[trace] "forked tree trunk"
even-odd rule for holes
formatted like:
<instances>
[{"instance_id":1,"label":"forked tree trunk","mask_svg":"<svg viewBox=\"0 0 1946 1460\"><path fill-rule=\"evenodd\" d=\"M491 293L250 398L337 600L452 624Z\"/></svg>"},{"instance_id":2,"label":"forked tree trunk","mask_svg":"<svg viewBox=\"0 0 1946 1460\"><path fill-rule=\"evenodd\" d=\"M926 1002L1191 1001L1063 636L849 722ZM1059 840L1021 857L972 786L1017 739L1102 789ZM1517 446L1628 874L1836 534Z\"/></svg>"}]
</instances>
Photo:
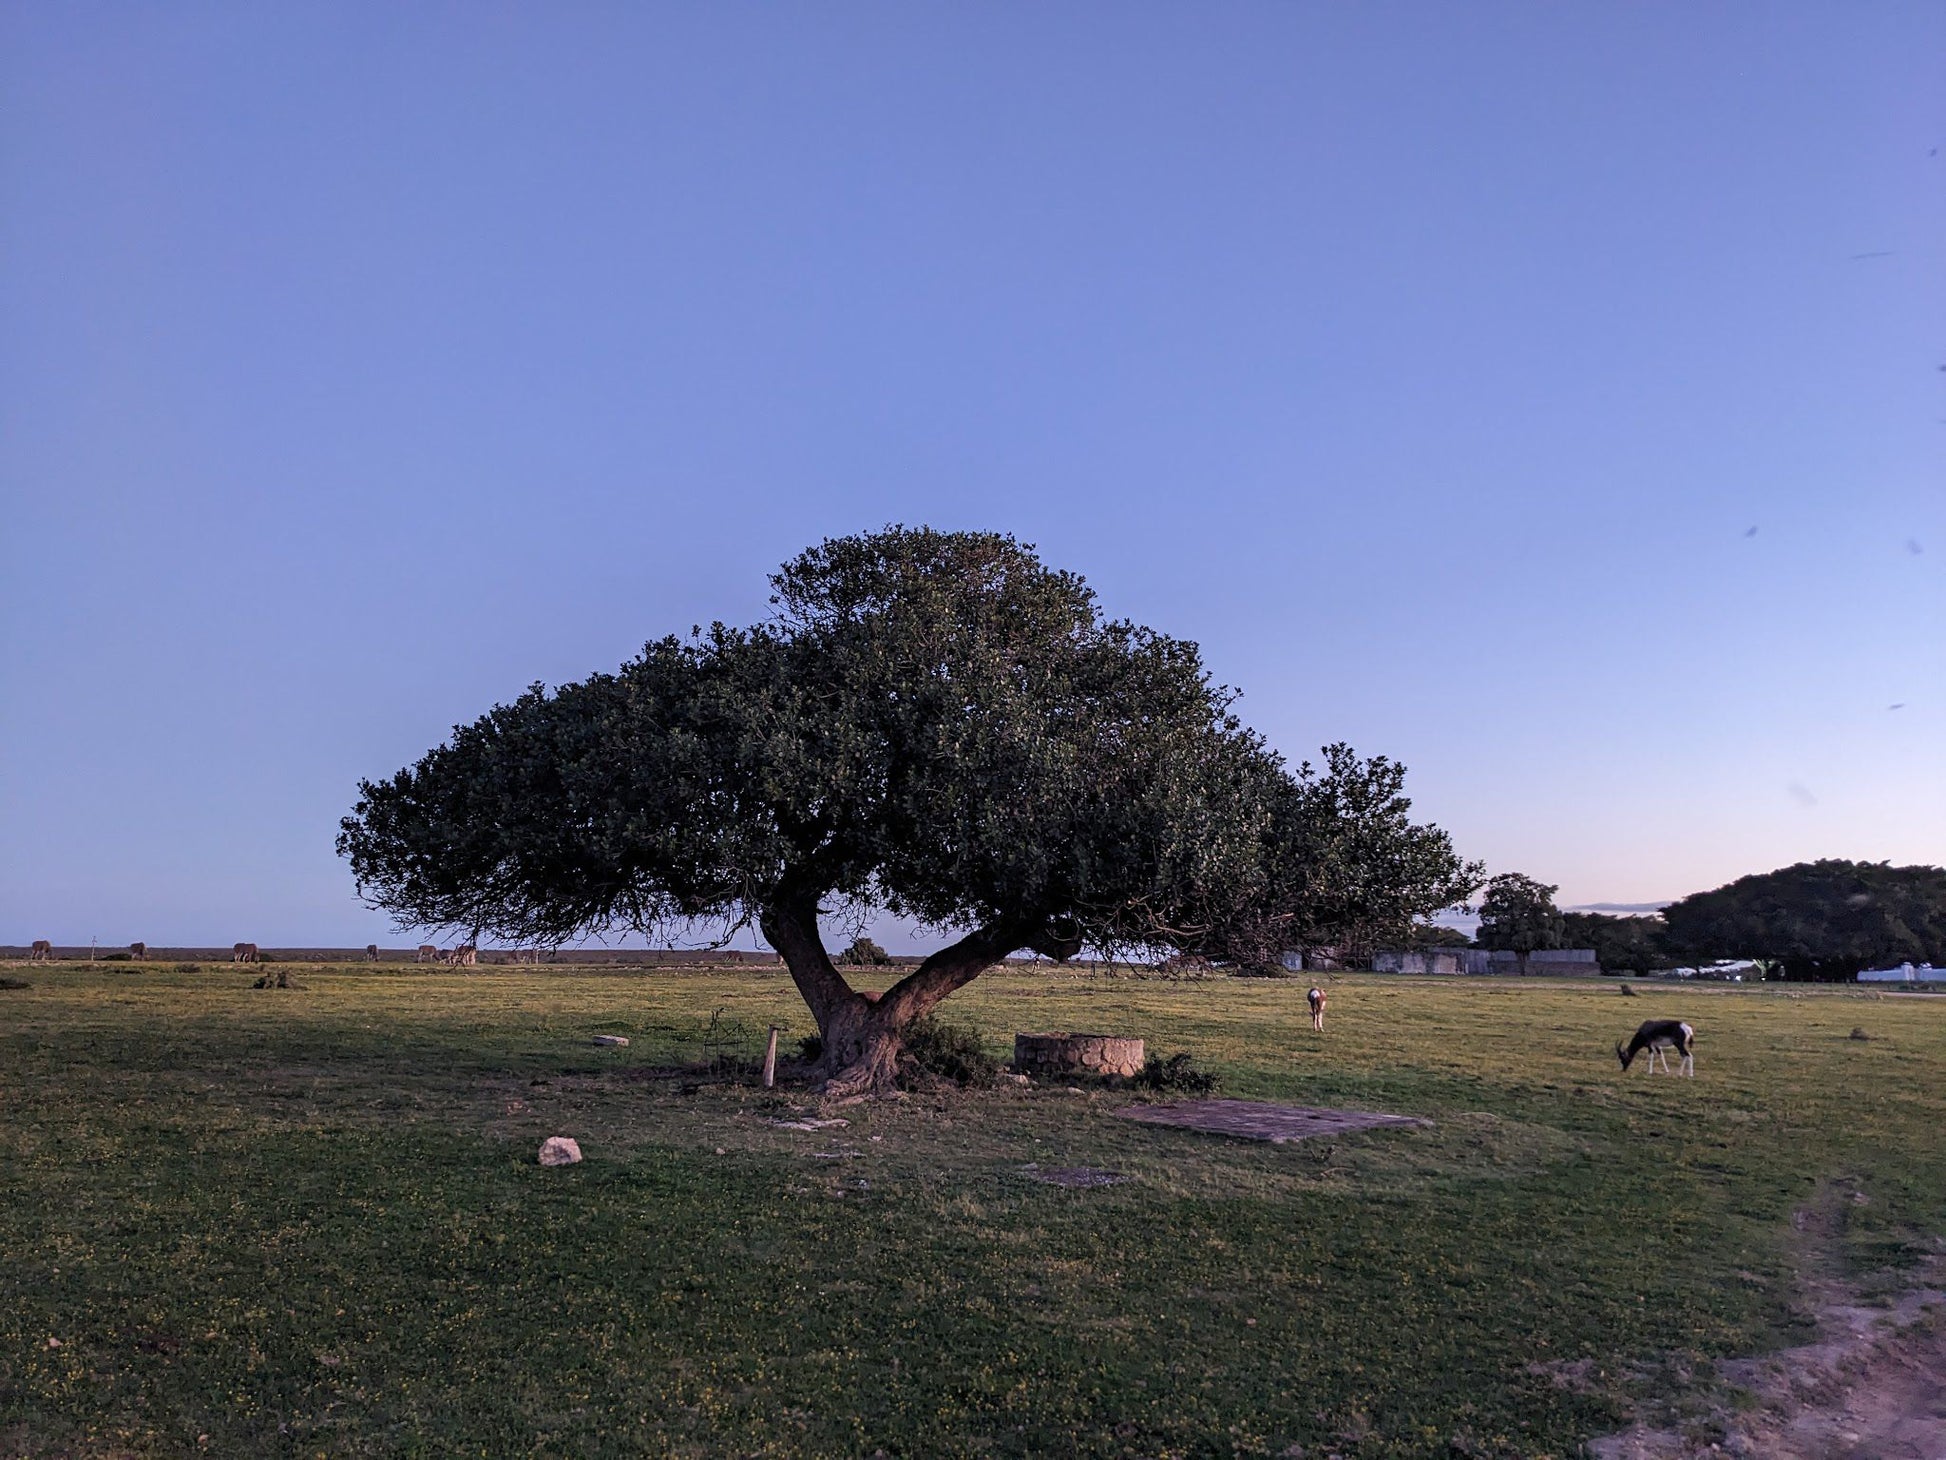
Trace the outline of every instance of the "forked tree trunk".
<instances>
[{"instance_id":1,"label":"forked tree trunk","mask_svg":"<svg viewBox=\"0 0 1946 1460\"><path fill-rule=\"evenodd\" d=\"M822 1094L844 1096L885 1093L895 1087L905 1031L949 995L1020 947L1031 946L1060 959L1079 951L1079 938L1050 933L1045 919L1015 920L982 927L927 958L919 967L875 999L853 989L836 968L818 936L815 898L779 899L760 919L763 933L780 954L819 1027L822 1050L810 1073Z\"/></svg>"}]
</instances>

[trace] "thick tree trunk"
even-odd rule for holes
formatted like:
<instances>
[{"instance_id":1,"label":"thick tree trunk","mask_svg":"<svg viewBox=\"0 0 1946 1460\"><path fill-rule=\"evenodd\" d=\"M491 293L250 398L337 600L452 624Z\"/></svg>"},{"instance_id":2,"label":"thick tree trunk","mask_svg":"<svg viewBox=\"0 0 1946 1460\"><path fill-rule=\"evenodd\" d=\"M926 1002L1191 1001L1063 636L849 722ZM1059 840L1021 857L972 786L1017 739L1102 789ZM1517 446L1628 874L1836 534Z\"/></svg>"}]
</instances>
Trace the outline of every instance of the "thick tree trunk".
<instances>
[{"instance_id":1,"label":"thick tree trunk","mask_svg":"<svg viewBox=\"0 0 1946 1460\"><path fill-rule=\"evenodd\" d=\"M895 1087L904 1031L953 992L1021 946L1032 946L1057 958L1071 957L1079 949L1079 939L1041 919L1010 920L984 926L936 953L875 1000L853 989L833 964L818 935L816 898L800 896L779 899L764 911L760 924L766 937L779 952L819 1026L823 1050L811 1073L823 1094L841 1096L883 1093Z\"/></svg>"}]
</instances>

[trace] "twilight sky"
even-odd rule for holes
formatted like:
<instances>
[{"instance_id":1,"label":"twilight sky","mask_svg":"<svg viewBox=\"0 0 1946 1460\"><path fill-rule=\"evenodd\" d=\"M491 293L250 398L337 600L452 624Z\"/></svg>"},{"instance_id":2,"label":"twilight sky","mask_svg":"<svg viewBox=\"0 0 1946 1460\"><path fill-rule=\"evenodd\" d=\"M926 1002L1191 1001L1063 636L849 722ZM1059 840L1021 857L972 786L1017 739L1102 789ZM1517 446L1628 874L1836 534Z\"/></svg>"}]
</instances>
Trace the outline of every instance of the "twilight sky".
<instances>
[{"instance_id":1,"label":"twilight sky","mask_svg":"<svg viewBox=\"0 0 1946 1460\"><path fill-rule=\"evenodd\" d=\"M617 665L650 636L764 613L765 573L811 541L894 522L1008 529L1093 582L1108 610L1196 640L1251 722L1295 760L1338 738L1406 761L1417 809L1491 866L1559 882L1564 903L1656 901L1812 856L1946 862L1946 155L1946 6L1913 4L839 4L816 5L5 6L0 31L0 941L364 943L389 925L358 905L331 841L360 776L386 775L501 698Z\"/></svg>"}]
</instances>

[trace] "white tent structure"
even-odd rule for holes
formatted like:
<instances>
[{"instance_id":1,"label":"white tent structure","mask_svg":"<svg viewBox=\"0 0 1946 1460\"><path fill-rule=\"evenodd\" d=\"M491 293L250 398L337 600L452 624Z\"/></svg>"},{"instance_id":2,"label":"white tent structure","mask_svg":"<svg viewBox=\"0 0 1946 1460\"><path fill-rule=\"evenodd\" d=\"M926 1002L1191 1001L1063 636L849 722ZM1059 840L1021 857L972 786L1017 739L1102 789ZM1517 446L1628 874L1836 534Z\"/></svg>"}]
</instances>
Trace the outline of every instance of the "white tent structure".
<instances>
[{"instance_id":1,"label":"white tent structure","mask_svg":"<svg viewBox=\"0 0 1946 1460\"><path fill-rule=\"evenodd\" d=\"M1894 968L1865 970L1858 973L1857 978L1859 982L1892 983L1946 983L1946 968L1938 968L1929 963L1916 965L1906 962Z\"/></svg>"}]
</instances>

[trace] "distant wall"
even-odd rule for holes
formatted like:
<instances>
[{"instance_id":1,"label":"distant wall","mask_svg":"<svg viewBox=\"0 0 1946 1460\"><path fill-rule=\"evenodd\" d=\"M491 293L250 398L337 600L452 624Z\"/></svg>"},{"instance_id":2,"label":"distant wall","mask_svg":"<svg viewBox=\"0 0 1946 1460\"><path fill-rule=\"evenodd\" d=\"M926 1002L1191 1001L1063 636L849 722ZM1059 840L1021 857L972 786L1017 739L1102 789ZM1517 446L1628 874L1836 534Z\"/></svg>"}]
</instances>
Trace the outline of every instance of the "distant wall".
<instances>
[{"instance_id":1,"label":"distant wall","mask_svg":"<svg viewBox=\"0 0 1946 1460\"><path fill-rule=\"evenodd\" d=\"M1516 976L1524 971L1519 955L1509 950L1443 949L1382 951L1373 956L1374 972L1437 975L1459 974ZM1584 976L1601 972L1593 950L1547 950L1529 955L1524 970L1529 976Z\"/></svg>"},{"instance_id":2,"label":"distant wall","mask_svg":"<svg viewBox=\"0 0 1946 1460\"><path fill-rule=\"evenodd\" d=\"M745 950L562 949L541 954L543 965L684 967L725 965L776 966L782 962L776 953ZM366 948L290 948L262 946L258 957L293 963L368 963ZM175 947L149 945L141 962L152 964L182 962L229 963L233 946ZM531 963L533 954L511 949L480 949L477 962L508 965ZM57 961L90 962L89 946L54 946L51 956ZM414 963L417 946L379 949L380 962ZM31 946L0 945L0 961L29 959ZM93 951L96 962L117 954L128 957L127 945L104 945Z\"/></svg>"}]
</instances>

